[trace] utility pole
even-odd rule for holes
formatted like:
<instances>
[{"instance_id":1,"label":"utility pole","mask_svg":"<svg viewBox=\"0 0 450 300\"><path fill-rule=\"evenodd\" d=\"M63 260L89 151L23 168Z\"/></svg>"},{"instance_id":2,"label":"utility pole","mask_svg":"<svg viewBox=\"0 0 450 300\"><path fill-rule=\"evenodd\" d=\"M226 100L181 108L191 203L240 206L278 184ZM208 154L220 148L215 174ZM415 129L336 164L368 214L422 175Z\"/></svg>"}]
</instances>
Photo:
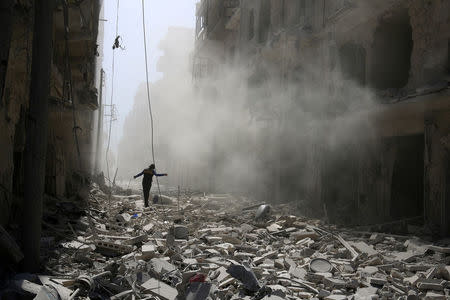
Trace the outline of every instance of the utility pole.
<instances>
[{"instance_id":1,"label":"utility pole","mask_svg":"<svg viewBox=\"0 0 450 300\"><path fill-rule=\"evenodd\" d=\"M98 119L97 130L96 152L94 175L97 175L100 171L100 155L102 147L102 142L103 120L103 104L102 97L103 93L104 77L104 70L102 69L101 68L100 75L99 99Z\"/></svg>"},{"instance_id":2,"label":"utility pole","mask_svg":"<svg viewBox=\"0 0 450 300\"><path fill-rule=\"evenodd\" d=\"M47 144L48 118L48 108L51 64L53 51L52 43L53 25L54 0L34 1L35 11L32 57L31 80L29 102L29 109L26 136L27 138L24 158L24 198L22 219L22 244L24 255L23 268L29 272L35 272L39 270L40 246L44 186L45 180L45 168Z\"/></svg>"}]
</instances>

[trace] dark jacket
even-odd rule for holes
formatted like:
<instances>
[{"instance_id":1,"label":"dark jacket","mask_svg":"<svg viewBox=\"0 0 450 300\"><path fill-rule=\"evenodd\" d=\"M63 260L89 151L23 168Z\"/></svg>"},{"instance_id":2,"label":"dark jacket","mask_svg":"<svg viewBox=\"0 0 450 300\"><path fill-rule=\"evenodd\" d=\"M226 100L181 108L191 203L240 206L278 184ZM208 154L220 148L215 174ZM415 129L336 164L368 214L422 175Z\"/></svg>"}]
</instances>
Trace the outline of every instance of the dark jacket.
<instances>
[{"instance_id":1,"label":"dark jacket","mask_svg":"<svg viewBox=\"0 0 450 300\"><path fill-rule=\"evenodd\" d=\"M153 177L154 176L158 176L158 177L167 175L165 174L159 174L153 169L148 168L146 169L145 169L140 173L134 176L134 178L137 178L143 175L144 175L142 183L145 186L151 185Z\"/></svg>"}]
</instances>

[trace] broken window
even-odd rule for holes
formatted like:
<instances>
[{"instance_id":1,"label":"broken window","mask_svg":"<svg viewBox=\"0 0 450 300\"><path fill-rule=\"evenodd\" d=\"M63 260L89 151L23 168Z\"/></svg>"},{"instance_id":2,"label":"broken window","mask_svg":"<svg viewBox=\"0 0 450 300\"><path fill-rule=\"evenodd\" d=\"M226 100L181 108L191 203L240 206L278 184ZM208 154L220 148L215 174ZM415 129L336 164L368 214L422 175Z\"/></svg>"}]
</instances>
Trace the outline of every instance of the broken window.
<instances>
[{"instance_id":1,"label":"broken window","mask_svg":"<svg viewBox=\"0 0 450 300\"><path fill-rule=\"evenodd\" d=\"M378 26L375 32L373 44L373 55L371 65L371 85L376 89L402 88L407 84L409 76L411 55L413 46L412 33L412 28L410 22L410 18L406 9L398 11L390 16L383 19Z\"/></svg>"},{"instance_id":2,"label":"broken window","mask_svg":"<svg viewBox=\"0 0 450 300\"><path fill-rule=\"evenodd\" d=\"M254 36L254 22L255 24L254 17L254 11L252 8L249 13L249 19L248 40L252 40Z\"/></svg>"},{"instance_id":3,"label":"broken window","mask_svg":"<svg viewBox=\"0 0 450 300\"><path fill-rule=\"evenodd\" d=\"M339 50L339 54L341 69L344 78L354 81L361 85L365 85L366 79L366 50L362 46L352 43L345 43Z\"/></svg>"}]
</instances>

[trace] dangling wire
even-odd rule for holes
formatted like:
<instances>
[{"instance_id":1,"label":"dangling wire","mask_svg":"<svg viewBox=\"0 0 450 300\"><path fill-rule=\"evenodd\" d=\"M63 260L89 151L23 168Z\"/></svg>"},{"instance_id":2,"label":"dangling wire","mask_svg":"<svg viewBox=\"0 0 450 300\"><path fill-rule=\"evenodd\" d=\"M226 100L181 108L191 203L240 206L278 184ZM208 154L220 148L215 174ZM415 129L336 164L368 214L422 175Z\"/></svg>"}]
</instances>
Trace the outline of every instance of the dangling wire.
<instances>
[{"instance_id":1,"label":"dangling wire","mask_svg":"<svg viewBox=\"0 0 450 300\"><path fill-rule=\"evenodd\" d=\"M108 141L106 151L107 177L110 183L111 182L110 177L109 158L108 156L110 147L111 135L113 117L112 115L114 92L114 86L115 64L115 52L113 47L112 67L111 72L111 93L110 100L111 114L109 122L109 126ZM114 41L118 40L118 33L119 11L119 0L117 0L116 17L116 25L115 32L116 40Z\"/></svg>"},{"instance_id":2,"label":"dangling wire","mask_svg":"<svg viewBox=\"0 0 450 300\"><path fill-rule=\"evenodd\" d=\"M144 47L145 61L146 83L147 95L148 105L150 117L151 125L151 143L152 159L154 164L156 165L155 157L154 144L154 126L152 110L151 104L150 91L149 85L148 66L147 49L146 40L145 19L145 13L144 0L142 0L142 15L143 37ZM161 195L159 181L157 176L154 177L156 177L157 185L158 189L159 199L161 199Z\"/></svg>"}]
</instances>

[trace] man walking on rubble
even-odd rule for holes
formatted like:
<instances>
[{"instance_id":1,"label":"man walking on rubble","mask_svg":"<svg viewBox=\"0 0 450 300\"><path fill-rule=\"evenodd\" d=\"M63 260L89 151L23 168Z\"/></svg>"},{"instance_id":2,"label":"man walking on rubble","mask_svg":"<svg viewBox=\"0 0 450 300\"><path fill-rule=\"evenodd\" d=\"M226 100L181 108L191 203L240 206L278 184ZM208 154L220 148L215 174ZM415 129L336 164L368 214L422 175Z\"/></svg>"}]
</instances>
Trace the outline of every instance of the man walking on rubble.
<instances>
[{"instance_id":1,"label":"man walking on rubble","mask_svg":"<svg viewBox=\"0 0 450 300\"><path fill-rule=\"evenodd\" d=\"M155 164L150 164L149 168L145 169L140 173L134 176L134 180L135 179L143 175L144 175L142 182L143 191L144 197L144 203L145 207L149 207L148 200L150 191L152 183L153 177L154 176L159 176L157 177L164 176L168 176L167 172L163 174L158 174L155 170Z\"/></svg>"}]
</instances>

